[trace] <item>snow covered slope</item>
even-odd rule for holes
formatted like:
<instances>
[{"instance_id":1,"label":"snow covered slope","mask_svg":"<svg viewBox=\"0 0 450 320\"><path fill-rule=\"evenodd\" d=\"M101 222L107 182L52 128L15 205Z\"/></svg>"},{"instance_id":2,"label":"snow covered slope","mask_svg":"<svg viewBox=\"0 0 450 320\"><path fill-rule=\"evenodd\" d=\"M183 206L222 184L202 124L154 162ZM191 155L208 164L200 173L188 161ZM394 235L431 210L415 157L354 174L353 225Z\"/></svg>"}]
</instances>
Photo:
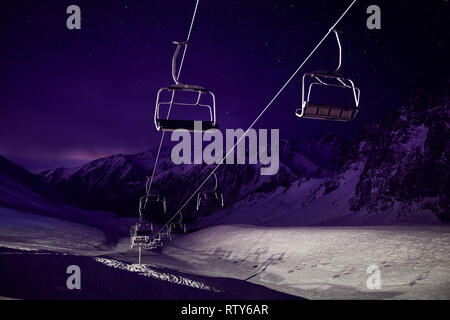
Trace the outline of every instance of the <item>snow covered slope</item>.
<instances>
[{"instance_id":1,"label":"snow covered slope","mask_svg":"<svg viewBox=\"0 0 450 320\"><path fill-rule=\"evenodd\" d=\"M63 212L67 208L79 206L67 197L53 189L40 178L1 156L0 157L0 206L51 213L52 212Z\"/></svg>"},{"instance_id":2,"label":"snow covered slope","mask_svg":"<svg viewBox=\"0 0 450 320\"><path fill-rule=\"evenodd\" d=\"M32 234L27 235L29 223L35 226L35 230L40 232L36 235L36 239L46 235L47 230L52 235L52 220L57 228L56 233L60 233L64 230L64 225L72 223L80 227L93 228L105 233L106 242L116 242L119 237L128 234L127 226L131 225L131 221L118 220L115 214L101 211L89 211L81 208L77 203L55 190L40 178L21 167L0 156L0 219L2 223L0 236L11 235L17 236L21 233L26 237L33 238ZM43 220L49 228L40 227ZM98 242L103 243L103 239Z\"/></svg>"},{"instance_id":3,"label":"snow covered slope","mask_svg":"<svg viewBox=\"0 0 450 320\"><path fill-rule=\"evenodd\" d=\"M450 227L445 225L421 225L410 226L362 227L269 228L245 226L222 226L205 229L176 240L163 250L163 254L186 264L189 269L203 275L232 277L260 284L276 290L313 299L450 299ZM380 269L381 289L369 289L366 284L370 275L367 271L368 266L376 266Z\"/></svg>"},{"instance_id":4,"label":"snow covered slope","mask_svg":"<svg viewBox=\"0 0 450 320\"><path fill-rule=\"evenodd\" d=\"M130 252L128 228L136 219L121 219L110 213L89 211L81 209L53 190L38 178L3 158L0 164L0 296L5 297L31 299L292 299L296 297L274 291L261 286L239 280L205 277L150 265L141 265L129 264L109 257L118 255L136 258L135 252ZM78 265L82 272L82 290L69 290L66 286L67 275L66 270L69 265Z\"/></svg>"},{"instance_id":5,"label":"snow covered slope","mask_svg":"<svg viewBox=\"0 0 450 320\"><path fill-rule=\"evenodd\" d=\"M203 299L251 300L262 299L300 299L300 298L272 290L259 285L235 279L217 278L191 274L147 264L143 265L131 264L106 257L91 257L83 255L64 254L47 251L23 251L0 248L0 296L12 298L45 300L79 299L85 300L116 299L188 300ZM65 284L69 275L66 272L67 266L76 265L81 269L81 290L69 290Z\"/></svg>"},{"instance_id":6,"label":"snow covered slope","mask_svg":"<svg viewBox=\"0 0 450 320\"><path fill-rule=\"evenodd\" d=\"M22 250L46 250L56 252L60 252L93 255L96 251L98 253L113 247L107 243L107 238L101 230L95 228L65 220L46 216L38 214L28 213L16 210L0 207L0 247Z\"/></svg>"}]
</instances>

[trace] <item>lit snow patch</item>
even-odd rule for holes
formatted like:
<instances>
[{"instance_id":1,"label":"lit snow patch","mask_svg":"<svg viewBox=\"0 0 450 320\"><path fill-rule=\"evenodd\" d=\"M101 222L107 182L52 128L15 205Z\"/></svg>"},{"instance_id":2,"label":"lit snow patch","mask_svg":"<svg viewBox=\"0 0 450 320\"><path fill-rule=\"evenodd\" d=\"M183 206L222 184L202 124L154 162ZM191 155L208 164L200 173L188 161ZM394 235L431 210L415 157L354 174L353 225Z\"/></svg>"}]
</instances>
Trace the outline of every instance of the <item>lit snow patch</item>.
<instances>
[{"instance_id":1,"label":"lit snow patch","mask_svg":"<svg viewBox=\"0 0 450 320\"><path fill-rule=\"evenodd\" d=\"M172 283L183 285L203 290L212 291L217 293L222 291L198 281L192 280L181 276L177 276L172 274L166 273L162 273L154 270L143 264L127 264L116 260L103 258L95 258L96 261L104 264L111 267L132 272L136 272L141 275L154 278Z\"/></svg>"}]
</instances>

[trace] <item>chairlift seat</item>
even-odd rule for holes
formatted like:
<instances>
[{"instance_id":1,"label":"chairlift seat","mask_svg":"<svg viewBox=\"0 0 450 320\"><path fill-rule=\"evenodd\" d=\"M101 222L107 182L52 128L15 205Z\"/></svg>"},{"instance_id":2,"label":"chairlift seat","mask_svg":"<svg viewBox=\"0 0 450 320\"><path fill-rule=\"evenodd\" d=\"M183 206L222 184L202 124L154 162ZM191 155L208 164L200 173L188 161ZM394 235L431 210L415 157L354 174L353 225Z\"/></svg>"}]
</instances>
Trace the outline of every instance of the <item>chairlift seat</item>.
<instances>
[{"instance_id":1,"label":"chairlift seat","mask_svg":"<svg viewBox=\"0 0 450 320\"><path fill-rule=\"evenodd\" d=\"M135 234L137 236L151 236L153 232L150 230L137 230Z\"/></svg>"},{"instance_id":2,"label":"chairlift seat","mask_svg":"<svg viewBox=\"0 0 450 320\"><path fill-rule=\"evenodd\" d=\"M146 244L141 247L144 249L145 249L149 250L157 248L158 244L154 242L152 242L147 244Z\"/></svg>"},{"instance_id":3,"label":"chairlift seat","mask_svg":"<svg viewBox=\"0 0 450 320\"><path fill-rule=\"evenodd\" d=\"M308 103L305 104L303 118L308 119L330 120L337 121L342 121L346 122L354 119L357 113L357 109L349 107L337 106ZM300 116L301 109L295 112Z\"/></svg>"},{"instance_id":4,"label":"chairlift seat","mask_svg":"<svg viewBox=\"0 0 450 320\"><path fill-rule=\"evenodd\" d=\"M134 245L139 244L146 244L150 242L150 237L148 236L135 236L134 235L133 240Z\"/></svg>"},{"instance_id":5,"label":"chairlift seat","mask_svg":"<svg viewBox=\"0 0 450 320\"><path fill-rule=\"evenodd\" d=\"M342 73L335 71L329 71L322 70L318 71L310 72L309 75L310 77L319 76L325 78L341 78L345 79L346 78Z\"/></svg>"},{"instance_id":6,"label":"chairlift seat","mask_svg":"<svg viewBox=\"0 0 450 320\"><path fill-rule=\"evenodd\" d=\"M203 192L199 194L198 199L198 205L201 206L210 206L219 207L223 206L223 196L221 193L217 192Z\"/></svg>"},{"instance_id":7,"label":"chairlift seat","mask_svg":"<svg viewBox=\"0 0 450 320\"><path fill-rule=\"evenodd\" d=\"M183 84L179 83L181 84L178 84L172 85L167 88L169 91L172 90L186 91L195 92L200 92L205 93L209 92L209 90L203 87L195 85Z\"/></svg>"},{"instance_id":8,"label":"chairlift seat","mask_svg":"<svg viewBox=\"0 0 450 320\"><path fill-rule=\"evenodd\" d=\"M178 129L184 129L190 132L195 132L200 130L195 130L195 120L184 120L162 119L158 119L157 124L161 131L174 131ZM211 121L200 121L196 121L201 123L202 132L211 129L217 129L219 128L218 124Z\"/></svg>"},{"instance_id":9,"label":"chairlift seat","mask_svg":"<svg viewBox=\"0 0 450 320\"><path fill-rule=\"evenodd\" d=\"M173 131L177 129L184 129L190 132L200 131L194 128L194 120L173 120L169 118L170 110L182 108L186 109L200 107L209 112L209 121L202 121L202 132L211 129L218 129L216 118L215 96L211 91L203 87L196 85L182 84L179 79L179 75L181 66L177 67L177 61L179 52L182 47L186 48L187 42L174 41L173 43L177 45L175 52L172 59L172 77L175 83L167 87L161 88L157 94L155 111L154 116L154 122L155 126L158 131ZM194 93L194 97L185 98L180 100L178 97L180 92L190 92ZM163 105L168 111L166 119L163 119L160 114L160 109ZM168 92L171 95L169 100L167 96Z\"/></svg>"},{"instance_id":10,"label":"chairlift seat","mask_svg":"<svg viewBox=\"0 0 450 320\"><path fill-rule=\"evenodd\" d=\"M153 231L153 224L142 223L138 223L130 228L130 232L131 248L135 246L142 246L150 244L151 242Z\"/></svg>"}]
</instances>

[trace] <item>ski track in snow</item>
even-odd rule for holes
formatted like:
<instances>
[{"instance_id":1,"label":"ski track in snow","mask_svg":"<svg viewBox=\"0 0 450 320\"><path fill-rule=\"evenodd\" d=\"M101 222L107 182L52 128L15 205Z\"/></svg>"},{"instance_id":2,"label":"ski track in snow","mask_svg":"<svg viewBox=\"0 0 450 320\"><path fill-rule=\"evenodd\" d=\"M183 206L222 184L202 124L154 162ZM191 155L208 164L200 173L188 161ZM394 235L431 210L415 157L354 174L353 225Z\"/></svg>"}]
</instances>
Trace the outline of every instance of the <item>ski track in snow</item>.
<instances>
[{"instance_id":1,"label":"ski track in snow","mask_svg":"<svg viewBox=\"0 0 450 320\"><path fill-rule=\"evenodd\" d=\"M0 246L15 249L26 250L27 254L43 254L48 251L55 253L94 257L95 261L109 267L124 270L171 283L209 291L213 294L219 292L216 287L178 275L176 272L213 277L238 279L261 285L280 292L311 299L450 299L450 227L445 225L426 225L359 227L308 227L274 228L239 225L226 225L208 228L189 234L175 237L173 242L165 244L161 251L143 251L143 266L136 265L138 253L129 251L129 238L122 238L113 246L103 246L105 234L95 228L58 219L8 209L0 208ZM366 288L367 268L370 264L380 267L382 286L380 290L370 290ZM157 267L172 270L175 274L157 271Z\"/></svg>"},{"instance_id":2,"label":"ski track in snow","mask_svg":"<svg viewBox=\"0 0 450 320\"><path fill-rule=\"evenodd\" d=\"M207 285L201 282L189 279L181 276L177 276L172 274L166 273L162 273L150 268L148 265L140 264L127 264L113 259L101 258L95 258L96 261L104 264L110 267L128 271L131 272L136 272L144 276L150 277L169 282L182 285L204 290L216 292L217 293L221 292L221 290L215 288Z\"/></svg>"}]
</instances>

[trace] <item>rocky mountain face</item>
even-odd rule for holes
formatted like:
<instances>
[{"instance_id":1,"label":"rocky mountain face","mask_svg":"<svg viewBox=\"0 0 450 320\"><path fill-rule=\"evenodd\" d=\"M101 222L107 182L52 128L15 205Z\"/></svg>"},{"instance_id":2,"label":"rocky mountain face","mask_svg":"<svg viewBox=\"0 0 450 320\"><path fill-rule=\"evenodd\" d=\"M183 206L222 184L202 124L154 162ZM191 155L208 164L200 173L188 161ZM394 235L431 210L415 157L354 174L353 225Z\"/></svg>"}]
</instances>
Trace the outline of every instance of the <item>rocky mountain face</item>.
<instances>
[{"instance_id":1,"label":"rocky mountain face","mask_svg":"<svg viewBox=\"0 0 450 320\"><path fill-rule=\"evenodd\" d=\"M350 162L361 161L365 163L356 188L354 197L351 201L350 210L357 211L366 206L368 212L374 212L392 210L395 205L401 205L404 209L404 214L412 210L432 210L442 221L448 221L450 217L449 197L450 191L450 130L450 112L448 108L448 85L442 94L433 93L416 96L381 123L367 126L361 134L353 158Z\"/></svg>"},{"instance_id":2,"label":"rocky mountain face","mask_svg":"<svg viewBox=\"0 0 450 320\"><path fill-rule=\"evenodd\" d=\"M225 198L225 208L209 217L198 219L197 224L205 226L220 223L243 223L286 226L299 225L338 225L385 224L401 222L426 222L449 221L449 159L450 155L448 93L448 83L438 91L424 90L380 122L366 125L355 142L351 145L341 136L330 134L318 139L298 142L280 141L280 169L275 176L260 176L258 165L224 165L218 170L219 188ZM45 171L40 174L48 183L89 208L117 212L122 215L136 215L139 196L144 194L146 176L151 173L155 155L154 150L133 155L118 155L96 160L79 168ZM162 153L152 191L167 197L169 213L176 210L213 168L205 165L174 165L170 158L170 148L165 148ZM186 211L193 212L194 200ZM212 182L204 186L206 190L211 187Z\"/></svg>"}]
</instances>

